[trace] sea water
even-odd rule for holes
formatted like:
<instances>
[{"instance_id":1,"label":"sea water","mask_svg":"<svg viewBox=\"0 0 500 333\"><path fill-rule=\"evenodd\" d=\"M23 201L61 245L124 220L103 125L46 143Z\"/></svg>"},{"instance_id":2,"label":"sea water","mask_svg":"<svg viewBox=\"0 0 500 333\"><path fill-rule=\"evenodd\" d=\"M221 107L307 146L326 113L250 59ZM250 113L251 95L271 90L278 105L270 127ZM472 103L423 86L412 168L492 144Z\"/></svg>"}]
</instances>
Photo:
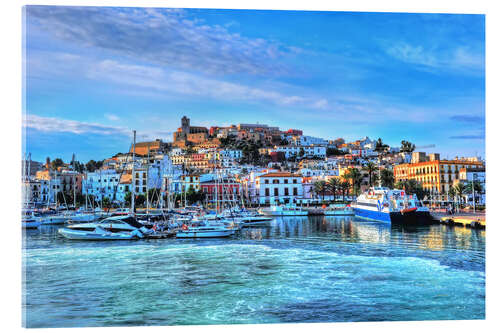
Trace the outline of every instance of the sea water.
<instances>
[{"instance_id":1,"label":"sea water","mask_svg":"<svg viewBox=\"0 0 500 333\"><path fill-rule=\"evenodd\" d=\"M273 219L271 227L244 229L239 235L226 239L183 240L177 239L96 242L66 240L57 234L57 227L43 227L38 230L29 230L24 234L23 257L23 324L28 327L67 327L271 323L436 320L479 319L485 318L485 231L439 225L416 227L398 227L346 217L286 217Z\"/></svg>"}]
</instances>

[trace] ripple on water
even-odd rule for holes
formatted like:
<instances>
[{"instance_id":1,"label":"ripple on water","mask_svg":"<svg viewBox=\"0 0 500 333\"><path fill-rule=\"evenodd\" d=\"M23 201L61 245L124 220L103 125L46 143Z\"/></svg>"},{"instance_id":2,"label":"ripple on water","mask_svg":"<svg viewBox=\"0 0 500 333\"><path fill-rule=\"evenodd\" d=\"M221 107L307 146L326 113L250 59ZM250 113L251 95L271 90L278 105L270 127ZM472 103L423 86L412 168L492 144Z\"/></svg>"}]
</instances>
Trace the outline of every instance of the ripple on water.
<instances>
[{"instance_id":1,"label":"ripple on water","mask_svg":"<svg viewBox=\"0 0 500 333\"><path fill-rule=\"evenodd\" d=\"M27 234L23 258L25 277L25 313L27 327L211 324L342 321L470 319L484 318L484 234L462 234L439 226L408 230L343 219L300 219L275 222L272 229L252 229L250 238L245 235L231 239L195 241L170 239L158 241L103 243L67 242L52 232Z\"/></svg>"}]
</instances>

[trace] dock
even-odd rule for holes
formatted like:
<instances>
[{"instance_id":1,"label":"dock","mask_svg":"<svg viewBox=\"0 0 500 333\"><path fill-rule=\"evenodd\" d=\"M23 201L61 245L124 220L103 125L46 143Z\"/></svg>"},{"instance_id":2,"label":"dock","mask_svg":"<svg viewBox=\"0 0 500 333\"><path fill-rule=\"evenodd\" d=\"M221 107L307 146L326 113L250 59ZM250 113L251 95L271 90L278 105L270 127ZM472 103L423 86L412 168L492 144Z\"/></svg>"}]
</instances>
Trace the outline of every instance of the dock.
<instances>
[{"instance_id":1,"label":"dock","mask_svg":"<svg viewBox=\"0 0 500 333\"><path fill-rule=\"evenodd\" d=\"M485 214L477 213L476 214L472 213L461 213L449 215L445 213L437 212L432 212L431 215L436 222L447 225L455 225L472 228L483 229L486 227L486 221Z\"/></svg>"}]
</instances>

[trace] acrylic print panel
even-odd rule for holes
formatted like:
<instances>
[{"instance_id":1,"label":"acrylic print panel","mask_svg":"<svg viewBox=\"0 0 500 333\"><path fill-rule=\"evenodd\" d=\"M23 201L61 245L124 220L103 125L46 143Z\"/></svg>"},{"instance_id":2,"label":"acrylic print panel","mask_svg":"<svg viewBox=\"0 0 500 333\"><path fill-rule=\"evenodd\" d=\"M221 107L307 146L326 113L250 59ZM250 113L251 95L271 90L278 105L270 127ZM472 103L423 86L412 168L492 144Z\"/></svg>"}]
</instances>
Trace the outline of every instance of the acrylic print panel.
<instances>
[{"instance_id":1,"label":"acrylic print panel","mask_svg":"<svg viewBox=\"0 0 500 333\"><path fill-rule=\"evenodd\" d=\"M23 185L23 325L27 327L59 327L441 320L485 319L485 284L484 15L145 8L30 6L24 7L25 75Z\"/></svg>"}]
</instances>

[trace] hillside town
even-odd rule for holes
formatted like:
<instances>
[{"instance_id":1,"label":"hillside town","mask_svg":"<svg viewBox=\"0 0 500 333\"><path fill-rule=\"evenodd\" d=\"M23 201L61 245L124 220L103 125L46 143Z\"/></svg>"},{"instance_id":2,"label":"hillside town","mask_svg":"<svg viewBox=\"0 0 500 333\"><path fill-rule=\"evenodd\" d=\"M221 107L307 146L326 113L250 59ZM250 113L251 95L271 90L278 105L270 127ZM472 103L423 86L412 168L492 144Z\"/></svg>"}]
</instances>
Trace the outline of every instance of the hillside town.
<instances>
[{"instance_id":1,"label":"hillside town","mask_svg":"<svg viewBox=\"0 0 500 333\"><path fill-rule=\"evenodd\" d=\"M485 205L485 161L478 157L457 157L448 160L442 159L438 153L425 153L424 148L403 140L401 146L391 147L379 138L375 140L365 137L348 143L342 138L331 140L305 135L301 129L282 129L262 124L239 124L226 127L213 126L209 128L191 125L191 120L185 116L181 120L181 125L173 135L172 142L157 140L132 144L128 152L121 152L100 161L92 160L84 164L75 159L68 161L47 158L45 162L32 161L28 155L24 158L23 168L24 200L32 206L44 206L129 207L133 192L136 207L174 208L184 205L202 204L208 207L235 203L249 207L291 203L305 205L312 205L338 201L347 202L372 186L404 189L409 193L415 193L429 207L445 207L451 203L463 208L472 207L479 209Z\"/></svg>"}]
</instances>

